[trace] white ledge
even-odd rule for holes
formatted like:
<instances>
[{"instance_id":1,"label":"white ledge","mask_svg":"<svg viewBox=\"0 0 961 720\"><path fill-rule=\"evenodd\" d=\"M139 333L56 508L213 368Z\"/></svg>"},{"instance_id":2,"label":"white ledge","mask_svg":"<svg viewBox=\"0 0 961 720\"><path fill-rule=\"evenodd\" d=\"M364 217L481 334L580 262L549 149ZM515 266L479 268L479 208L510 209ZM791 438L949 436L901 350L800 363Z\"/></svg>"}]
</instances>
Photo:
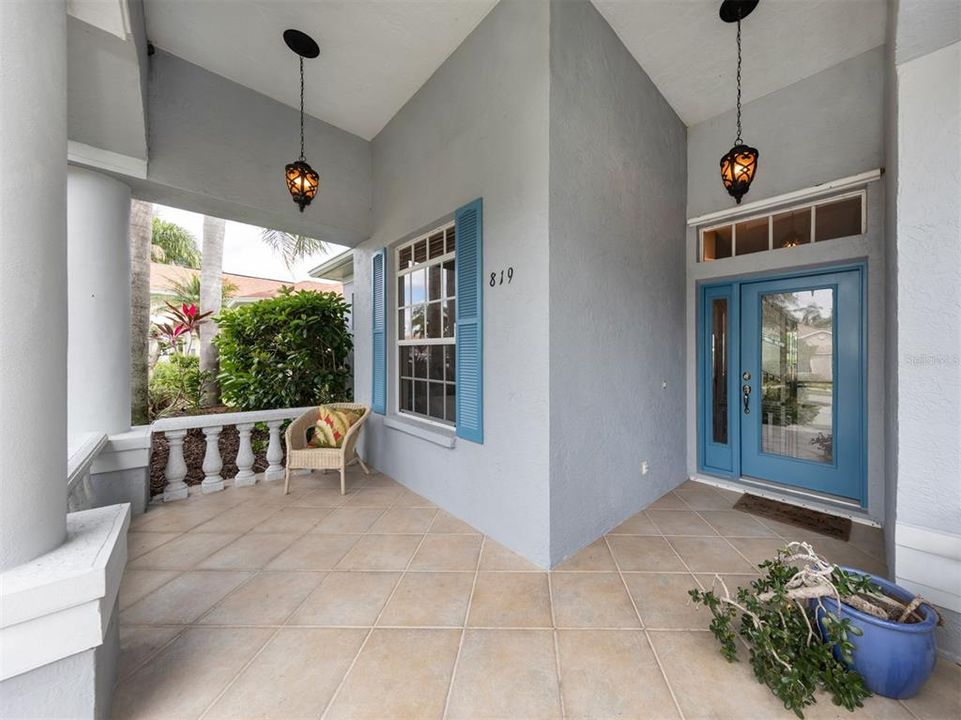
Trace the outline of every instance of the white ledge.
<instances>
[{"instance_id":1,"label":"white ledge","mask_svg":"<svg viewBox=\"0 0 961 720\"><path fill-rule=\"evenodd\" d=\"M208 427L223 426L279 420L294 419L313 407L289 408L218 414L199 415L165 418L155 421L151 427L154 432L163 432Z\"/></svg>"},{"instance_id":2,"label":"white ledge","mask_svg":"<svg viewBox=\"0 0 961 720\"><path fill-rule=\"evenodd\" d=\"M122 574L126 561L126 537L130 513L128 503L67 514L67 538L62 545L30 562L0 573L0 681L102 644L116 600Z\"/></svg>"},{"instance_id":3,"label":"white ledge","mask_svg":"<svg viewBox=\"0 0 961 720\"><path fill-rule=\"evenodd\" d=\"M393 415L385 417L383 422L386 427L411 435L446 448L453 448L456 443L456 433L452 430L445 430L432 425Z\"/></svg>"},{"instance_id":4,"label":"white ledge","mask_svg":"<svg viewBox=\"0 0 961 720\"><path fill-rule=\"evenodd\" d=\"M68 495L75 486L91 468L96 458L107 444L109 439L102 433L88 433L76 439L76 445L68 448L67 477Z\"/></svg>"}]
</instances>

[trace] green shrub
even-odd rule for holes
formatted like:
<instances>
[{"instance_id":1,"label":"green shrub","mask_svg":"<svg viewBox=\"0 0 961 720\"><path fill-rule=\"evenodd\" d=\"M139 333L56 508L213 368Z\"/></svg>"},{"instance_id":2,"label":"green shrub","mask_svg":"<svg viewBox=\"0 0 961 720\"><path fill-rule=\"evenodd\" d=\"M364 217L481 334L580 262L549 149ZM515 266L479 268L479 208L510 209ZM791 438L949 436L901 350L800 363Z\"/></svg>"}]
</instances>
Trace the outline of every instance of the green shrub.
<instances>
[{"instance_id":1,"label":"green shrub","mask_svg":"<svg viewBox=\"0 0 961 720\"><path fill-rule=\"evenodd\" d=\"M150 418L154 419L161 416L175 414L195 409L199 407L207 374L200 371L198 356L178 354L157 361L154 367L148 384L148 402Z\"/></svg>"},{"instance_id":2,"label":"green shrub","mask_svg":"<svg viewBox=\"0 0 961 720\"><path fill-rule=\"evenodd\" d=\"M347 400L351 370L348 364L352 341L347 322L348 305L339 294L308 291L292 292L287 288L277 297L225 310L215 319L219 327L219 334L215 341L220 351L220 373L218 377L224 402L241 410L252 410L304 406Z\"/></svg>"}]
</instances>

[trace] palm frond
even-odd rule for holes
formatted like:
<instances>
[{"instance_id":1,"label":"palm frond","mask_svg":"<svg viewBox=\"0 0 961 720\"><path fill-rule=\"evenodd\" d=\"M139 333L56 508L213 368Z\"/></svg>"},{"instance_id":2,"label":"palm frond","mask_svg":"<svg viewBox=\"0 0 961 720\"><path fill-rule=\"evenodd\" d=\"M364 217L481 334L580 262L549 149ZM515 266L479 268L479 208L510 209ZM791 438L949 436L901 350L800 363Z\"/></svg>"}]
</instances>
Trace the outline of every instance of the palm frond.
<instances>
[{"instance_id":1,"label":"palm frond","mask_svg":"<svg viewBox=\"0 0 961 720\"><path fill-rule=\"evenodd\" d=\"M292 270L293 265L298 261L319 252L328 251L328 244L324 241L299 234L294 234L262 227L261 234L261 239L269 248L283 260L288 270Z\"/></svg>"}]
</instances>

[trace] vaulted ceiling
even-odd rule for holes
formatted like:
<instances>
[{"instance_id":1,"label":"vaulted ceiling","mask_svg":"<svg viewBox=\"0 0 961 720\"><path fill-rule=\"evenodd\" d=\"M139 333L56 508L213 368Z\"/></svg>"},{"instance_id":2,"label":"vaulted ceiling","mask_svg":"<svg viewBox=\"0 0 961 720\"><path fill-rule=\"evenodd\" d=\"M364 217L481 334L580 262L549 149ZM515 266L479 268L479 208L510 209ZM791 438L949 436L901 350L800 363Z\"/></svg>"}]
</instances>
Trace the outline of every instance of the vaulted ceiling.
<instances>
[{"instance_id":1,"label":"vaulted ceiling","mask_svg":"<svg viewBox=\"0 0 961 720\"><path fill-rule=\"evenodd\" d=\"M147 36L156 46L215 73L292 106L299 107L298 59L283 42L282 33L287 28L297 28L311 35L320 45L320 57L305 61L305 109L308 114L370 140L413 95L495 5L497 0L421 0L402 2L395 0L332 0L295 2L284 0L204 0L200 2L175 2L171 0L145 0Z\"/></svg>"},{"instance_id":2,"label":"vaulted ceiling","mask_svg":"<svg viewBox=\"0 0 961 720\"><path fill-rule=\"evenodd\" d=\"M293 26L316 38L322 52L318 59L305 61L307 113L367 139L373 138L488 13L498 0L204 0L200 2L144 0L148 38L155 46L291 106L299 105L297 59L282 42L282 31ZM735 96L735 27L718 20L719 0L592 0L685 123L691 125L733 108ZM886 0L763 0L743 25L745 101L768 94L884 43Z\"/></svg>"}]
</instances>

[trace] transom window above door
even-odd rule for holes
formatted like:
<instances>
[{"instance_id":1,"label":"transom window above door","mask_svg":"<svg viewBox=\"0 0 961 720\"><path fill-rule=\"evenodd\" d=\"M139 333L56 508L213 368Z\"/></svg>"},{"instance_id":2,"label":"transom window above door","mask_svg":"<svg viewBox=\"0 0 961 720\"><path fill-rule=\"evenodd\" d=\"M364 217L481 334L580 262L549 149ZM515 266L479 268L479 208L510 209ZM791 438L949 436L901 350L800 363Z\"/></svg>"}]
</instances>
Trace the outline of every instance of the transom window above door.
<instances>
[{"instance_id":1,"label":"transom window above door","mask_svg":"<svg viewBox=\"0 0 961 720\"><path fill-rule=\"evenodd\" d=\"M793 248L809 244L864 234L866 230L865 207L865 194L863 190L852 193L826 198L817 202L702 228L699 233L698 262L708 262L772 250Z\"/></svg>"},{"instance_id":2,"label":"transom window above door","mask_svg":"<svg viewBox=\"0 0 961 720\"><path fill-rule=\"evenodd\" d=\"M455 345L456 284L455 279L455 228L452 222L395 248L397 335L396 341L397 373L397 408L400 413L416 416L453 426L456 422Z\"/></svg>"}]
</instances>

